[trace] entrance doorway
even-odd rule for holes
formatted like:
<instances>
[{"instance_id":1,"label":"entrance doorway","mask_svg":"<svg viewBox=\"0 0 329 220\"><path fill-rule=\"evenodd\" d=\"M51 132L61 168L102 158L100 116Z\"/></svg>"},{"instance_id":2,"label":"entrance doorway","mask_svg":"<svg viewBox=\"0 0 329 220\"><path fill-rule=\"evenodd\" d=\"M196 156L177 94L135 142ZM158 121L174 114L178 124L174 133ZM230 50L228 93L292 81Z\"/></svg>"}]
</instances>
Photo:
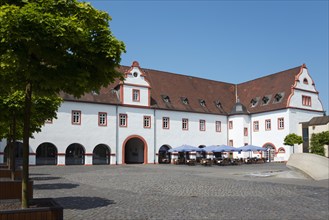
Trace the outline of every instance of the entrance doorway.
<instances>
[{"instance_id":1,"label":"entrance doorway","mask_svg":"<svg viewBox=\"0 0 329 220\"><path fill-rule=\"evenodd\" d=\"M265 158L267 162L272 162L274 161L275 153L275 146L272 144L268 143L263 146L263 147L268 149L265 151L264 152L264 158Z\"/></svg>"},{"instance_id":2,"label":"entrance doorway","mask_svg":"<svg viewBox=\"0 0 329 220\"><path fill-rule=\"evenodd\" d=\"M171 148L167 145L162 145L159 150L158 155L158 160L159 164L166 163L170 163L171 161L171 156L169 152L168 154L168 150Z\"/></svg>"},{"instance_id":3,"label":"entrance doorway","mask_svg":"<svg viewBox=\"0 0 329 220\"><path fill-rule=\"evenodd\" d=\"M21 166L23 163L23 143L19 142L15 142L15 165L17 166ZM9 159L9 152L10 148L9 150L10 145L7 145L4 150L4 163L8 163L7 162Z\"/></svg>"},{"instance_id":4,"label":"entrance doorway","mask_svg":"<svg viewBox=\"0 0 329 220\"><path fill-rule=\"evenodd\" d=\"M127 138L123 145L123 154L122 163L131 164L138 164L147 163L147 146L145 140L141 137L137 136L133 136Z\"/></svg>"},{"instance_id":5,"label":"entrance doorway","mask_svg":"<svg viewBox=\"0 0 329 220\"><path fill-rule=\"evenodd\" d=\"M85 157L85 151L82 145L75 143L70 145L67 148L65 156L65 164L68 165L83 165L85 160L84 155Z\"/></svg>"},{"instance_id":6,"label":"entrance doorway","mask_svg":"<svg viewBox=\"0 0 329 220\"><path fill-rule=\"evenodd\" d=\"M55 145L51 143L42 143L42 144L38 146L36 153L36 165L56 165L57 163L57 149Z\"/></svg>"},{"instance_id":7,"label":"entrance doorway","mask_svg":"<svg viewBox=\"0 0 329 220\"><path fill-rule=\"evenodd\" d=\"M93 151L93 165L106 165L110 164L110 159L109 154L110 156L110 151L108 147L107 146L103 144L100 144L96 146Z\"/></svg>"}]
</instances>

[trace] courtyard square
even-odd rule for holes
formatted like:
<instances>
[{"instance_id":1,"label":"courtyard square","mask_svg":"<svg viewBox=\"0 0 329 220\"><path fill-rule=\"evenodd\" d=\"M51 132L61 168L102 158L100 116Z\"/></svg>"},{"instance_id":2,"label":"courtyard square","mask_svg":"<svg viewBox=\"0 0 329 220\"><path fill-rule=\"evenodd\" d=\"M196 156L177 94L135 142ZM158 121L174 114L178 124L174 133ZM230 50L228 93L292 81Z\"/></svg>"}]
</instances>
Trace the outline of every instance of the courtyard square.
<instances>
[{"instance_id":1,"label":"courtyard square","mask_svg":"<svg viewBox=\"0 0 329 220\"><path fill-rule=\"evenodd\" d=\"M214 219L328 219L329 215L328 204L329 199L328 180L316 181L308 179L301 174L290 170L282 163L266 163L264 164L257 164L221 167L217 166L206 167L199 165L195 166L160 164L103 166L36 166L30 168L30 176L34 181L34 198L52 197L64 207L64 219Z\"/></svg>"}]
</instances>

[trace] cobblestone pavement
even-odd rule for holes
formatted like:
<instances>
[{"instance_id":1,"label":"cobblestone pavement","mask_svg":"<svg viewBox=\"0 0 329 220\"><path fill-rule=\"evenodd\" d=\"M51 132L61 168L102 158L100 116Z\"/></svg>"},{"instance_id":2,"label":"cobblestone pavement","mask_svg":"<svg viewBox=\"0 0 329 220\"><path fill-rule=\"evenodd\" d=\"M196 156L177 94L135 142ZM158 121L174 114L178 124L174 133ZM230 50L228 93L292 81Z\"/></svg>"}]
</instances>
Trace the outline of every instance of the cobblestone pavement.
<instances>
[{"instance_id":1,"label":"cobblestone pavement","mask_svg":"<svg viewBox=\"0 0 329 220\"><path fill-rule=\"evenodd\" d=\"M217 166L205 167L200 165L194 166L161 164L157 165L77 166L38 166L30 168L30 174L34 182L34 198L52 197L64 207L64 219L71 219L210 219L323 219L329 219L329 188L328 181L316 181L308 179L302 175L289 170L284 164L272 163L221 167Z\"/></svg>"}]
</instances>

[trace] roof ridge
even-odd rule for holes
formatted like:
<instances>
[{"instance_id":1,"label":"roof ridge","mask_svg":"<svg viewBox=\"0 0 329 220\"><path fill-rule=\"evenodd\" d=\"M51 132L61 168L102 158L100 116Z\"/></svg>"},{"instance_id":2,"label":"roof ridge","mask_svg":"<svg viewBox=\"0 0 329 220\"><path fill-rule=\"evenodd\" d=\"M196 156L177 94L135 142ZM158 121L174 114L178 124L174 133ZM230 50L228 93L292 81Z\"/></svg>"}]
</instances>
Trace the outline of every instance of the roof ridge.
<instances>
[{"instance_id":1,"label":"roof ridge","mask_svg":"<svg viewBox=\"0 0 329 220\"><path fill-rule=\"evenodd\" d=\"M275 75L283 74L283 73L293 70L293 69L302 68L302 65L300 65L289 69L274 73L267 75L262 76L255 79L254 79L240 83L239 83L236 85L240 85L252 82L253 81L259 80L265 78Z\"/></svg>"}]
</instances>

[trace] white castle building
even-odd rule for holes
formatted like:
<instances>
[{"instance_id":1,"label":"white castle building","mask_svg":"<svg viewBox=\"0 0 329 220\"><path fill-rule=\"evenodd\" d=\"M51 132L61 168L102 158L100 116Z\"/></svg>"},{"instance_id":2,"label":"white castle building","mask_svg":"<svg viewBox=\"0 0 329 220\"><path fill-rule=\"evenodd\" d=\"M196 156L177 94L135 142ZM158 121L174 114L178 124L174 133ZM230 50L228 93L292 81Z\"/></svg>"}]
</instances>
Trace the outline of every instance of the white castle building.
<instances>
[{"instance_id":1,"label":"white castle building","mask_svg":"<svg viewBox=\"0 0 329 220\"><path fill-rule=\"evenodd\" d=\"M225 144L238 147L248 144L264 147L270 149L260 155L256 152L252 153L272 161L287 161L291 153L298 151L302 152L303 148L292 148L283 144L284 137L291 133L299 133L300 122L306 122L317 116L323 116L324 110L314 83L305 65L300 66L240 84L233 84L142 68L136 60L131 67L120 67L120 71L124 74L125 80L116 82L98 92L87 94L78 99L66 94L61 94L64 101L59 108L56 119L47 122L40 133L34 134L34 138L30 140L30 165L49 164L59 165L82 164L86 165L99 164L158 163L168 150L184 144L200 147L204 146ZM1 141L0 146L0 163L6 161L6 141ZM241 157L243 153L234 153L234 157ZM18 149L18 157L22 153Z\"/></svg>"}]
</instances>

